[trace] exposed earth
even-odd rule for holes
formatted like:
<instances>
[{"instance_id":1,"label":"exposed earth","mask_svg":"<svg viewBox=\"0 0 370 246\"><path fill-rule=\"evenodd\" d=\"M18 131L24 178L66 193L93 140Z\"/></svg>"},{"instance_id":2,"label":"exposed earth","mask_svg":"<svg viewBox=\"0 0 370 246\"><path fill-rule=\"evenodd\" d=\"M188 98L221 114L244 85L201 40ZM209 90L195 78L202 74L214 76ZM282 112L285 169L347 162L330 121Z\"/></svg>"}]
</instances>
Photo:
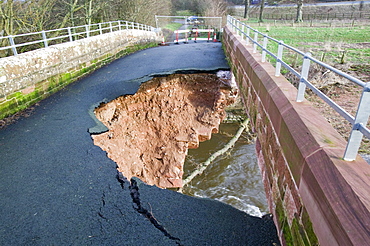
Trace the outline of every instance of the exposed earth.
<instances>
[{"instance_id":1,"label":"exposed earth","mask_svg":"<svg viewBox=\"0 0 370 246\"><path fill-rule=\"evenodd\" d=\"M97 118L110 130L101 134L93 135L94 144L99 146L108 153L108 157L117 163L119 170L126 178L137 177L149 184L164 188L182 187L183 165L189 148L197 148L200 141L210 140L212 133L218 132L219 125L226 116L225 107L233 103L237 93L236 88L231 86L228 79L219 72L219 76L212 74L176 74L165 77L157 77L141 85L139 89L135 95L128 95L120 97L108 103L100 105L95 111Z\"/></svg>"}]
</instances>

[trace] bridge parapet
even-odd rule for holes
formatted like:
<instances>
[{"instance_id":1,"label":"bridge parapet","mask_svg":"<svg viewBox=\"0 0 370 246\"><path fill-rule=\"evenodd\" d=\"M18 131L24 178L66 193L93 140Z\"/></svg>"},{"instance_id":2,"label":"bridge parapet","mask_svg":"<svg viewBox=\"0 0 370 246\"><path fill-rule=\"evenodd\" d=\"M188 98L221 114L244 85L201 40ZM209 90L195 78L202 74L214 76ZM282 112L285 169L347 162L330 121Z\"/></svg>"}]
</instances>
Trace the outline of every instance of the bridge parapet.
<instances>
[{"instance_id":1,"label":"bridge parapet","mask_svg":"<svg viewBox=\"0 0 370 246\"><path fill-rule=\"evenodd\" d=\"M246 45L245 41L226 26L223 40L226 52L231 62L245 107L258 137L256 146L259 163L263 178L270 209L273 214L280 238L283 244L292 245L365 245L370 239L370 167L358 154L354 161L346 162L342 158L346 148L346 142L336 131L306 100L301 102L296 101L297 89L282 76L275 76L275 68L270 64L262 61L262 55L255 53L252 45Z\"/></svg>"},{"instance_id":2,"label":"bridge parapet","mask_svg":"<svg viewBox=\"0 0 370 246\"><path fill-rule=\"evenodd\" d=\"M55 45L0 59L0 119L26 108L53 93L59 90L65 86L99 67L125 54L127 48L136 44L147 44L152 42L159 43L160 39L156 32L143 30L131 29L126 29L79 40Z\"/></svg>"}]
</instances>

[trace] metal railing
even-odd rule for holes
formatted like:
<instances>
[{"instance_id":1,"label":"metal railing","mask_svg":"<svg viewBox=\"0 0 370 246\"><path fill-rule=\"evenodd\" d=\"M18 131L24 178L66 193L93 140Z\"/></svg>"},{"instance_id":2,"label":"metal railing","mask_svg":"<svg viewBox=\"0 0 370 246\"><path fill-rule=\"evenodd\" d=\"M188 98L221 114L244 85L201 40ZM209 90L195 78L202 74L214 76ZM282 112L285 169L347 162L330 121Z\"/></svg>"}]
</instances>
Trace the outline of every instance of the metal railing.
<instances>
[{"instance_id":1,"label":"metal railing","mask_svg":"<svg viewBox=\"0 0 370 246\"><path fill-rule=\"evenodd\" d=\"M295 101L299 102L303 101L306 87L310 88L310 89L350 123L352 124L352 128L344 155L343 159L347 161L355 160L363 137L364 136L370 139L370 131L367 125L370 113L370 82L364 82L327 64L324 63L312 57L310 53L305 53L280 41L270 37L266 34L260 32L243 23L231 16L228 16L227 20L227 24L236 35L240 35L247 45L252 44L253 46L253 53L256 53L258 48L261 50L262 56L262 62L266 62L266 53L276 60L275 68L275 76L279 76L281 73L281 67L282 65L299 79L298 93ZM343 77L356 84L363 87L361 98L358 105L356 116L354 117L317 88L308 80L308 76L311 62L315 63L333 72L338 75ZM285 48L294 52L302 57L302 63L301 72L297 71L287 63L283 61L283 49ZM267 49L268 41L276 43L278 47L276 54ZM258 39L262 36L262 42Z\"/></svg>"},{"instance_id":2,"label":"metal railing","mask_svg":"<svg viewBox=\"0 0 370 246\"><path fill-rule=\"evenodd\" d=\"M61 43L68 42L99 35L110 32L117 31L124 29L133 29L149 31L153 31L156 29L154 27L143 24L126 21L119 20L117 21L107 22L88 25L84 25L44 31L0 37L0 43L5 43L4 47L0 47L0 51L5 50L11 49L13 54L16 55L22 52L18 52L17 48L24 47L37 44L42 44L37 48L47 47L53 43ZM17 39L21 41L17 42Z\"/></svg>"}]
</instances>

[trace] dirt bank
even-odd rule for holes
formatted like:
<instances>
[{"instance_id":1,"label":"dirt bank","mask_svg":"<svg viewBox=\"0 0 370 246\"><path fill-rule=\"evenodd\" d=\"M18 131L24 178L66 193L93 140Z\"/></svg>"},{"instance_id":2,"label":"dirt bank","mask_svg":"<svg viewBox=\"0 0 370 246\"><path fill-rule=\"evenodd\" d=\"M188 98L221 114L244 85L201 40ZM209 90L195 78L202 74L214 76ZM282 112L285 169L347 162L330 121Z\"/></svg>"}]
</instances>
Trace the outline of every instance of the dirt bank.
<instances>
[{"instance_id":1,"label":"dirt bank","mask_svg":"<svg viewBox=\"0 0 370 246\"><path fill-rule=\"evenodd\" d=\"M211 134L217 132L220 123L225 116L224 108L234 102L237 91L231 87L228 79L219 77L215 74L193 74L181 75L177 74L166 77L158 77L142 84L138 91L135 95L128 95L120 97L108 103L100 105L95 111L96 117L107 126L110 131L97 135L93 135L94 144L100 147L108 153L108 157L116 162L119 170L126 178L137 177L149 184L165 188L182 186L183 164L188 148L198 148L199 142L211 139Z\"/></svg>"}]
</instances>

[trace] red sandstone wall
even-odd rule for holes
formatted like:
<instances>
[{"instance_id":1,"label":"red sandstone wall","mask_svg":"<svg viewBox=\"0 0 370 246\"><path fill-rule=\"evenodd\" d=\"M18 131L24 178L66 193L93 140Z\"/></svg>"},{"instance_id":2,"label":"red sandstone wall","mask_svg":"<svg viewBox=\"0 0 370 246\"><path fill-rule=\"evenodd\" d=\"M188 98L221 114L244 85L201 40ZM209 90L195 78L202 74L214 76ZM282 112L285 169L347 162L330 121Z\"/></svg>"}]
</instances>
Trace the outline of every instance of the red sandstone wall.
<instances>
[{"instance_id":1,"label":"red sandstone wall","mask_svg":"<svg viewBox=\"0 0 370 246\"><path fill-rule=\"evenodd\" d=\"M273 215L282 243L286 245L366 245L370 245L370 166L360 156L353 162L342 161L346 143L325 119L306 101L298 103L295 99L297 91L283 76L274 77L275 69L270 63L260 63L261 58L260 54L253 54L251 45L246 47L240 36L234 35L226 26L223 40L226 52L231 62L247 112L258 136L256 148L270 209Z\"/></svg>"}]
</instances>

